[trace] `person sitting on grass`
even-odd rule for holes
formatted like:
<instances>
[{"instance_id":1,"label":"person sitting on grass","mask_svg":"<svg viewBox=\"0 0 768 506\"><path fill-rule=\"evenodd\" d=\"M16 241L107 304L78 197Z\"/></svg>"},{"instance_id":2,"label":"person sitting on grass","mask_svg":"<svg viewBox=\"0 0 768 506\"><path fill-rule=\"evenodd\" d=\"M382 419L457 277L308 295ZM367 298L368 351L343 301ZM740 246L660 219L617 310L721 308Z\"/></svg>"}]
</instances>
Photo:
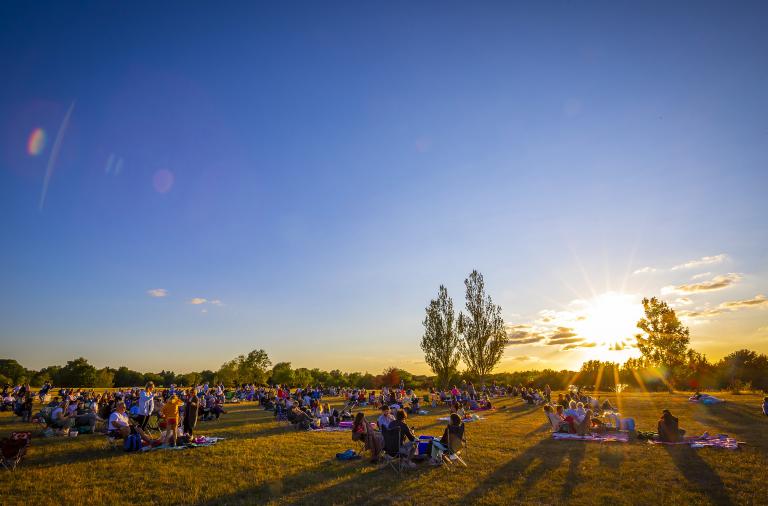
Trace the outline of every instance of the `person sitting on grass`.
<instances>
[{"instance_id":1,"label":"person sitting on grass","mask_svg":"<svg viewBox=\"0 0 768 506\"><path fill-rule=\"evenodd\" d=\"M664 409L661 418L658 423L658 428L659 440L665 442L678 442L682 440L685 431L679 428L678 418L673 416L669 410Z\"/></svg>"},{"instance_id":2,"label":"person sitting on grass","mask_svg":"<svg viewBox=\"0 0 768 506\"><path fill-rule=\"evenodd\" d=\"M63 401L51 411L51 426L55 429L60 430L69 427L71 418L68 409L69 405L69 401Z\"/></svg>"},{"instance_id":3,"label":"person sitting on grass","mask_svg":"<svg viewBox=\"0 0 768 506\"><path fill-rule=\"evenodd\" d=\"M115 406L115 411L109 415L107 426L107 434L112 437L126 438L130 433L130 424L125 404L122 402L118 402Z\"/></svg>"},{"instance_id":4,"label":"person sitting on grass","mask_svg":"<svg viewBox=\"0 0 768 506\"><path fill-rule=\"evenodd\" d=\"M764 415L768 416L768 397L767 395L764 399L762 407L762 411Z\"/></svg>"},{"instance_id":5,"label":"person sitting on grass","mask_svg":"<svg viewBox=\"0 0 768 506\"><path fill-rule=\"evenodd\" d=\"M406 466L411 467L416 467L411 460L418 450L418 443L412 430L405 422L407 415L405 411L401 409L396 412L395 420L389 423L388 429L391 430L399 428L400 432L400 450L399 452L403 457Z\"/></svg>"}]
</instances>

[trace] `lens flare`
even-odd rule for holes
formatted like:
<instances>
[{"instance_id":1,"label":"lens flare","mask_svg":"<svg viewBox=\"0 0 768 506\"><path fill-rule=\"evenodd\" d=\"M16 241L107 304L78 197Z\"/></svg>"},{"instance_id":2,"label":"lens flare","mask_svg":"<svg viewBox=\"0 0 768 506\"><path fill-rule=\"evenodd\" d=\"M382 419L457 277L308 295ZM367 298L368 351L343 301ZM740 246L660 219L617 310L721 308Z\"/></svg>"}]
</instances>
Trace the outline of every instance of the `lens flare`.
<instances>
[{"instance_id":1,"label":"lens flare","mask_svg":"<svg viewBox=\"0 0 768 506\"><path fill-rule=\"evenodd\" d=\"M45 146L46 141L46 137L45 132L42 128L35 128L30 134L28 139L27 146L27 153L31 156L36 156L40 154L43 150Z\"/></svg>"},{"instance_id":2,"label":"lens flare","mask_svg":"<svg viewBox=\"0 0 768 506\"><path fill-rule=\"evenodd\" d=\"M153 180L153 186L155 190L159 193L167 193L172 187L174 183L174 176L172 172L166 169L162 169L154 173Z\"/></svg>"}]
</instances>

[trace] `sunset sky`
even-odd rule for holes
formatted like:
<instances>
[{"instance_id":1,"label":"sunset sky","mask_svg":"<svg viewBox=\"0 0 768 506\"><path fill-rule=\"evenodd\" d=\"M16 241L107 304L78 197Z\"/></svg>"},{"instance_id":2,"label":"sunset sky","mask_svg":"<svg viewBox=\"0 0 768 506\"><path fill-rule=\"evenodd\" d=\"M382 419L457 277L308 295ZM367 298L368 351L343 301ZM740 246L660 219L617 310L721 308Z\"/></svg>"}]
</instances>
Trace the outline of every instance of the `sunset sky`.
<instances>
[{"instance_id":1,"label":"sunset sky","mask_svg":"<svg viewBox=\"0 0 768 506\"><path fill-rule=\"evenodd\" d=\"M0 355L34 369L84 356L97 366L127 366L144 371L214 369L238 354L263 347L274 361L291 361L294 366L378 372L391 364L419 374L428 372L419 346L425 307L445 283L457 309L464 307L463 279L475 268L484 274L488 293L502 306L511 341L499 369L578 368L588 358L622 361L636 353L631 340L644 296L659 296L674 306L691 328L692 346L713 360L742 347L768 353L768 39L766 2L696 2L695 11L681 2L558 2L525 6L511 2L320 2L208 4L86 2L76 9L66 2L8 2L0 4Z\"/></svg>"}]
</instances>

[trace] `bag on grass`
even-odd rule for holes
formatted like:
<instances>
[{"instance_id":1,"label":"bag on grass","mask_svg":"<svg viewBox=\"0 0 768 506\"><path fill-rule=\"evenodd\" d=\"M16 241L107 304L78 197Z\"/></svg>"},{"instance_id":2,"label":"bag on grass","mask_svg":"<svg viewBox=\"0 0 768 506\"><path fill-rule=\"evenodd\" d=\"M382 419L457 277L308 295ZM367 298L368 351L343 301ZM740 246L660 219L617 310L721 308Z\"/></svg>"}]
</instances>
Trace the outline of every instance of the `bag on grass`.
<instances>
[{"instance_id":1,"label":"bag on grass","mask_svg":"<svg viewBox=\"0 0 768 506\"><path fill-rule=\"evenodd\" d=\"M141 437L137 434L131 434L125 438L124 443L124 451L131 452L140 450L142 446L141 441Z\"/></svg>"}]
</instances>

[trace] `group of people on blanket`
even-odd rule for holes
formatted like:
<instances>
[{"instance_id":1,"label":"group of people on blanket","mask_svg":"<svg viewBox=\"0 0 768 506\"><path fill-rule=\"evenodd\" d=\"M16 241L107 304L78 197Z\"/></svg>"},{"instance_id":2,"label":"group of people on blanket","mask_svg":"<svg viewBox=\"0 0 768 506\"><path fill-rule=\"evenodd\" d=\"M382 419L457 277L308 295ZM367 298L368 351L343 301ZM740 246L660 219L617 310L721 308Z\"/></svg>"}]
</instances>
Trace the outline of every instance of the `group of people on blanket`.
<instances>
[{"instance_id":1,"label":"group of people on blanket","mask_svg":"<svg viewBox=\"0 0 768 506\"><path fill-rule=\"evenodd\" d=\"M382 431L389 430L399 430L399 453L407 467L416 467L413 461L418 452L418 440L415 435L413 427L407 425L408 414L405 409L394 409L387 405L382 405L380 409L381 413L375 422L368 422L363 412L358 412L355 417L352 428L352 439L364 442L366 450L370 451L371 463L378 463L384 448L384 436ZM451 434L458 432L463 433L463 415L457 412L452 412L443 434L439 441L444 447L448 447ZM432 449L428 449L426 453L430 454Z\"/></svg>"},{"instance_id":2,"label":"group of people on blanket","mask_svg":"<svg viewBox=\"0 0 768 506\"><path fill-rule=\"evenodd\" d=\"M584 435L593 432L604 432L608 425L600 419L601 412L614 412L613 406L607 400L596 408L591 404L585 404L584 402L575 400L576 396L571 397L571 394L560 394L557 404L548 403L544 405L543 409L552 427L552 432L564 432L573 434Z\"/></svg>"},{"instance_id":3,"label":"group of people on blanket","mask_svg":"<svg viewBox=\"0 0 768 506\"><path fill-rule=\"evenodd\" d=\"M152 441L174 442L179 434L192 435L198 419L208 420L217 419L226 412L223 406L224 398L222 385L211 388L206 384L180 391L174 386L168 389L156 390L153 383L149 382L143 389L135 388L97 393L93 390L62 388L53 399L49 400L50 383L38 395L43 405L37 414L32 415L35 396L27 384L13 391L14 403L23 402L23 408L13 410L24 421L29 421L45 425L52 435L68 433L73 429L80 433L103 432L122 437L140 431L142 438L150 439L146 432L147 425L152 415L157 414L165 431L162 436ZM3 398L7 398L7 392L3 391Z\"/></svg>"}]
</instances>

